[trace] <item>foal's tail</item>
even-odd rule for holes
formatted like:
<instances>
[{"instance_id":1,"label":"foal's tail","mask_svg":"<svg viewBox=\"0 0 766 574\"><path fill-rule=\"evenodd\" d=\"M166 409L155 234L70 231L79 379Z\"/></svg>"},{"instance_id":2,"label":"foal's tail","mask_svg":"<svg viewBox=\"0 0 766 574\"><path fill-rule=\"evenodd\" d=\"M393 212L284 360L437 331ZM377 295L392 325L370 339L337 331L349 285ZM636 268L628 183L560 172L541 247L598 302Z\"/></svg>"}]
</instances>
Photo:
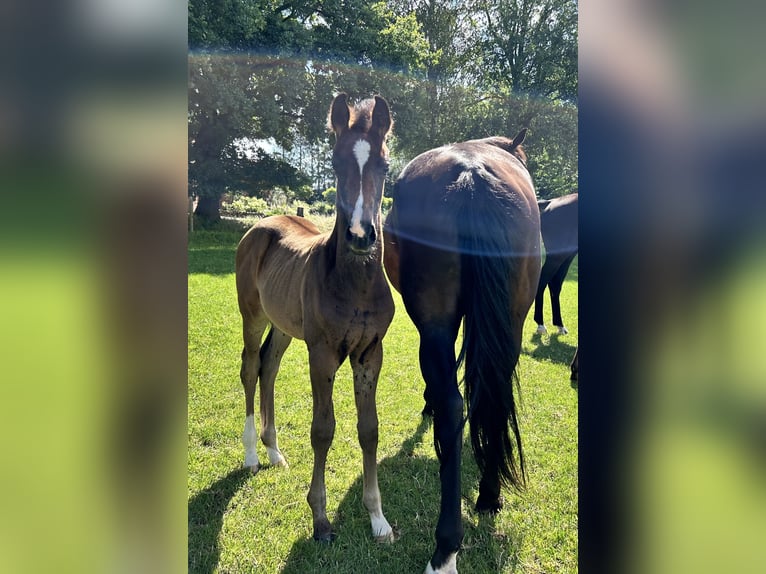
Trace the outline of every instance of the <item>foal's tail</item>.
<instances>
[{"instance_id":1,"label":"foal's tail","mask_svg":"<svg viewBox=\"0 0 766 574\"><path fill-rule=\"evenodd\" d=\"M502 484L520 489L525 485L525 467L513 388L519 388L516 367L521 350L520 325L515 325L520 319L511 313L511 302L514 296L511 292L512 278L519 272L511 238L513 226L511 198L497 193L477 172L465 172L454 185L459 192L461 208L458 215L461 256L463 302L465 306L464 335L458 363L465 363L465 386L472 447L479 470L496 471Z\"/></svg>"}]
</instances>

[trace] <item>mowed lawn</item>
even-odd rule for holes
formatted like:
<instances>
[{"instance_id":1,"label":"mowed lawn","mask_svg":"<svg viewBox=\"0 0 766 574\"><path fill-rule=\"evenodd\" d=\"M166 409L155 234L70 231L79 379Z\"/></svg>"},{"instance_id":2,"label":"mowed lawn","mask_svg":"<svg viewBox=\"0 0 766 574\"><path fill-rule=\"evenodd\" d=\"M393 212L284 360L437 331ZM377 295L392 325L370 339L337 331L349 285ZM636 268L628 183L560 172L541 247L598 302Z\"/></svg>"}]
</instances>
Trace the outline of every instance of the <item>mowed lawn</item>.
<instances>
[{"instance_id":1,"label":"mowed lawn","mask_svg":"<svg viewBox=\"0 0 766 574\"><path fill-rule=\"evenodd\" d=\"M326 470L328 514L338 538L330 545L313 542L311 513L306 499L312 472L312 452L310 444L311 400L306 344L295 339L284 356L276 387L276 422L280 447L290 468L266 468L254 477L242 469L243 449L240 440L244 419L244 394L240 382L241 324L236 302L234 255L240 231L196 231L190 236L188 288L189 336L188 427L188 547L190 572L329 573L422 573L433 550L440 491L430 421L421 418L423 384L418 363L418 336L396 292L396 314L384 341L384 361L376 397L380 422L379 479L384 512L399 537L392 545L379 545L372 540L368 515L362 504L362 463L358 444L350 367L345 363L337 374L334 391L337 427ZM462 471L464 542L457 561L460 573L560 573L577 572L577 388L569 382L569 366L578 336L577 293L577 262L575 258L562 292L562 313L569 335L536 335L531 312L524 327L523 351L518 368L522 392L520 414L529 485L523 493L504 492L505 508L495 517L480 515L472 510L478 493L478 474L465 432ZM551 332L550 303L546 292L546 322ZM258 444L261 463L268 462L263 446Z\"/></svg>"}]
</instances>

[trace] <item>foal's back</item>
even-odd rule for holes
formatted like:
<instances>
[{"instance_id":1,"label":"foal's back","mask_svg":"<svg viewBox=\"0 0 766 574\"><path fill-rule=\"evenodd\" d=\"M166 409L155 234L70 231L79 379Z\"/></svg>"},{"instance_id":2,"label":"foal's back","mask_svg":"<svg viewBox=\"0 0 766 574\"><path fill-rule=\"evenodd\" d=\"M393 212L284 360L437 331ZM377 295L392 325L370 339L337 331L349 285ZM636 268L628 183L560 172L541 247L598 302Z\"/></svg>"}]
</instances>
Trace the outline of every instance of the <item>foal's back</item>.
<instances>
[{"instance_id":1,"label":"foal's back","mask_svg":"<svg viewBox=\"0 0 766 574\"><path fill-rule=\"evenodd\" d=\"M272 322L282 331L294 338L304 339L303 324L302 293L309 260L327 238L309 220L295 216L278 216L261 219L247 232L238 245L236 259L238 300L242 314L252 314L263 310Z\"/></svg>"}]
</instances>

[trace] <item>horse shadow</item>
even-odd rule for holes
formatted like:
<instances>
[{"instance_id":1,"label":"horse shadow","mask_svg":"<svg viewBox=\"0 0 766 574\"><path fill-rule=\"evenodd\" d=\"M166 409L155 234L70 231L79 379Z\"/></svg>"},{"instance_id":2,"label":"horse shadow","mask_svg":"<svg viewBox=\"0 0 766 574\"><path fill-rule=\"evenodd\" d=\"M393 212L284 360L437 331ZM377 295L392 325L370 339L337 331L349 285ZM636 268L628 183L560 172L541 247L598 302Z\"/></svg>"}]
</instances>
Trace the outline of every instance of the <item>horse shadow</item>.
<instances>
[{"instance_id":1,"label":"horse shadow","mask_svg":"<svg viewBox=\"0 0 766 574\"><path fill-rule=\"evenodd\" d=\"M224 514L231 500L251 475L249 469L243 468L231 472L195 495L190 500L188 506L188 572L211 573L216 570L220 555L218 539L223 523Z\"/></svg>"},{"instance_id":2,"label":"horse shadow","mask_svg":"<svg viewBox=\"0 0 766 574\"><path fill-rule=\"evenodd\" d=\"M336 537L332 543L319 543L310 538L296 541L291 549L281 573L288 574L323 571L353 571L362 573L383 572L422 572L434 549L434 535L441 497L438 460L415 454L415 449L423 440L432 423L431 417L423 417L413 435L403 442L400 450L394 455L381 460L378 465L378 477L385 514L391 522L396 539L393 544L380 544L374 541L370 533L369 517L362 504L363 480L361 475L353 484L340 502L332 524ZM464 511L463 522L465 530L464 549L481 545L482 552L471 553L470 560L475 564L468 571L497 571L498 564L517 563L518 544L509 538L495 533L494 517L476 514L466 491L478 485L478 473L470 453L470 443L467 436L463 451L462 477L464 505L468 515ZM402 477L407 477L406 484L402 484Z\"/></svg>"},{"instance_id":3,"label":"horse shadow","mask_svg":"<svg viewBox=\"0 0 766 574\"><path fill-rule=\"evenodd\" d=\"M536 347L528 354L538 360L542 360L560 364L570 365L577 346L562 340L562 336L552 332L547 343L543 340L543 336L538 333L534 333L531 338L531 342Z\"/></svg>"}]
</instances>

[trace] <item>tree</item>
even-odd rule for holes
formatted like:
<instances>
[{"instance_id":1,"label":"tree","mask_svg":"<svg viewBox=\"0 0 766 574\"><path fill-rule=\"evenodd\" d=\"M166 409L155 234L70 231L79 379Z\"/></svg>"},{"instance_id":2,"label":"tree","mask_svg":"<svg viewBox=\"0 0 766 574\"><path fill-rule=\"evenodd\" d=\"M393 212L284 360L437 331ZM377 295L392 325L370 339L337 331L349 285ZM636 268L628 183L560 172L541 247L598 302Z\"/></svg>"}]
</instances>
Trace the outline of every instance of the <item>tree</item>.
<instances>
[{"instance_id":1,"label":"tree","mask_svg":"<svg viewBox=\"0 0 766 574\"><path fill-rule=\"evenodd\" d=\"M531 173L544 197L570 192L577 180L577 1L569 0L392 0L369 3L357 0L190 0L189 9L189 127L190 191L200 196L198 213L214 219L218 214L218 199L226 191L267 198L272 189L281 188L310 201L333 183L329 161L331 140L326 131L327 105L339 90L362 97L378 93L387 97L397 123L390 142L393 167L389 176L389 191L400 166L422 151L449 142L495 135L514 136L521 127L531 127L526 143ZM257 153L242 154L241 141L259 148Z\"/></svg>"},{"instance_id":2,"label":"tree","mask_svg":"<svg viewBox=\"0 0 766 574\"><path fill-rule=\"evenodd\" d=\"M491 92L533 95L547 99L577 102L577 27L578 9L576 0L468 0L474 14L471 35L474 39L476 66L471 67L471 75L479 86Z\"/></svg>"},{"instance_id":3,"label":"tree","mask_svg":"<svg viewBox=\"0 0 766 574\"><path fill-rule=\"evenodd\" d=\"M215 58L209 55L189 57L189 109L188 113L189 135L189 191L199 197L196 213L204 219L215 222L219 217L219 199L226 187L227 170L225 150L235 138L247 136L256 127L251 100L248 96L248 75L246 70L231 60Z\"/></svg>"}]
</instances>

